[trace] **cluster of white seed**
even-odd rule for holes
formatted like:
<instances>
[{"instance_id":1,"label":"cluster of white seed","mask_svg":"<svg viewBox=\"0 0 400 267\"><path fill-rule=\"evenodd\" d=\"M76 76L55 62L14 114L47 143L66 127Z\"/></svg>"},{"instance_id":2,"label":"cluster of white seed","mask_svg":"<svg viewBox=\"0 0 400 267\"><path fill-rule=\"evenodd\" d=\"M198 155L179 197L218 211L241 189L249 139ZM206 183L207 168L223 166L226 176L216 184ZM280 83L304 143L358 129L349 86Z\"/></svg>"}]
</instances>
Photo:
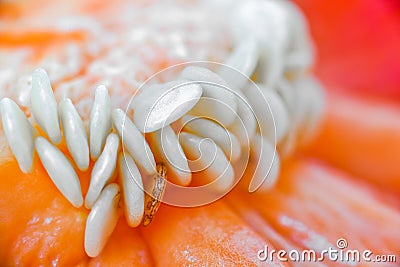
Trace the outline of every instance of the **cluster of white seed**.
<instances>
[{"instance_id":1,"label":"cluster of white seed","mask_svg":"<svg viewBox=\"0 0 400 267\"><path fill-rule=\"evenodd\" d=\"M0 101L0 109L3 127L8 142L23 172L32 172L35 150L49 176L60 191L73 206L80 207L84 204L91 211L87 219L85 235L85 249L88 255L93 257L99 254L113 231L118 219L121 187L125 218L131 227L150 223L158 207L166 187L165 174L168 173L168 179L177 185L188 186L192 181L192 173L204 172L208 182L213 184L213 190L226 193L235 184L234 164L249 156L255 167L249 190L266 189L273 185L279 173L279 159L277 147L282 154L290 154L297 142L308 138L314 130L321 115L323 104L323 96L319 85L307 72L313 57L309 38L300 13L289 2L272 0L268 1L249 1L232 8L232 32L235 42L234 50L223 64L211 64L212 71L203 65L191 64L178 66L181 70L173 81L162 83L146 85L136 94L127 110L133 109L133 118L121 109L111 110L110 97L105 86L97 87L87 130L81 117L71 100L67 98L57 103L47 73L42 69L36 69L32 75L32 89L30 93L30 108L33 116L28 120L23 112L13 100L5 98ZM89 168L91 158L94 162L88 192L83 200L79 178L74 166L83 171ZM70 162L57 146L64 139L74 163ZM41 136L31 123L38 125L48 138ZM118 172L119 183L110 183L115 176ZM253 75L257 83L250 80Z\"/></svg>"},{"instance_id":2,"label":"cluster of white seed","mask_svg":"<svg viewBox=\"0 0 400 267\"><path fill-rule=\"evenodd\" d=\"M26 173L31 172L34 166L34 151L36 151L46 171L58 189L73 206L79 208L85 203L85 207L91 210L87 220L85 236L85 248L89 256L98 255L116 224L118 218L119 196L119 186L114 183L108 184L113 177L118 161L121 183L124 193L126 216L129 224L133 227L138 226L145 215L144 225L149 224L156 211L163 192L163 187L152 185L150 195L145 195L140 174L134 172L137 168L131 156L122 153L118 156L120 141L119 136L112 132L112 125L109 95L105 86L99 86L96 91L96 95L90 119L89 132L89 138L82 120L71 101L68 97L57 104L47 73L42 69L37 69L33 74L31 97L32 118L49 139L41 136L14 101L8 98L3 98L0 103L0 107L3 129L11 149L17 160L22 171ZM63 137L78 170L84 171L89 168L90 158L95 161L91 174L90 187L83 202L82 194L79 178L73 165L56 145L61 143ZM163 183L166 171L164 166L160 165L156 169L155 165L148 168L148 174L152 175L156 184ZM120 135L125 114L118 109L113 111L113 121L116 130ZM132 123L132 128L125 128L136 131L136 137L144 138ZM139 151L135 159L139 161L143 151Z\"/></svg>"}]
</instances>

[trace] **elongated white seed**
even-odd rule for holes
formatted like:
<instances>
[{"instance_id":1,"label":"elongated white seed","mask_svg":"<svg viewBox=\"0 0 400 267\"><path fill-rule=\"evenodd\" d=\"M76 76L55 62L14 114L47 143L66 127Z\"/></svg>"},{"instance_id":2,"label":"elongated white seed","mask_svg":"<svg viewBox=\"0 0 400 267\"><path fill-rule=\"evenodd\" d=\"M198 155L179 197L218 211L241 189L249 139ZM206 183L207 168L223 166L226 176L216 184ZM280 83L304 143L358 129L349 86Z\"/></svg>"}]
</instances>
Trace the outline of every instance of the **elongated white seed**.
<instances>
[{"instance_id":1,"label":"elongated white seed","mask_svg":"<svg viewBox=\"0 0 400 267\"><path fill-rule=\"evenodd\" d=\"M219 192L225 192L233 185L234 173L233 168L225 156L222 150L209 139L204 139L192 134L182 132L179 136L180 143L189 161L189 166L194 176L197 173L203 173L205 174L200 176L203 181L195 181L201 184L206 184L213 183L212 188Z\"/></svg>"},{"instance_id":2,"label":"elongated white seed","mask_svg":"<svg viewBox=\"0 0 400 267\"><path fill-rule=\"evenodd\" d=\"M253 192L258 189L263 190L267 190L273 187L275 184L279 175L279 170L280 162L278 154L275 148L271 142L267 139L263 138L259 135L255 135L251 144L251 165L254 171L251 181L248 188L249 192Z\"/></svg>"},{"instance_id":3,"label":"elongated white seed","mask_svg":"<svg viewBox=\"0 0 400 267\"><path fill-rule=\"evenodd\" d=\"M57 144L61 142L61 133L60 131L57 104L50 82L48 75L44 69L39 68L35 70L32 75L31 105L31 110L36 120L39 125L46 133L53 143Z\"/></svg>"},{"instance_id":4,"label":"elongated white seed","mask_svg":"<svg viewBox=\"0 0 400 267\"><path fill-rule=\"evenodd\" d=\"M285 137L278 145L277 149L279 153L280 158L283 159L287 158L292 155L293 155L298 145L298 132L296 128L295 127L291 127L289 132L288 133Z\"/></svg>"},{"instance_id":5,"label":"elongated white seed","mask_svg":"<svg viewBox=\"0 0 400 267\"><path fill-rule=\"evenodd\" d=\"M103 151L97 160L92 170L89 188L87 194L85 198L85 207L89 209L92 207L104 187L111 179L116 167L117 156L119 145L119 138L117 134L112 133L108 135Z\"/></svg>"},{"instance_id":6,"label":"elongated white seed","mask_svg":"<svg viewBox=\"0 0 400 267\"><path fill-rule=\"evenodd\" d=\"M204 138L210 138L222 149L226 156L229 161L235 161L239 158L241 151L241 147L239 142L237 138L228 130L224 128L220 125L216 123L211 120L202 118L197 118L190 116L186 116L183 118L185 125L184 130L191 133Z\"/></svg>"},{"instance_id":7,"label":"elongated white seed","mask_svg":"<svg viewBox=\"0 0 400 267\"><path fill-rule=\"evenodd\" d=\"M298 117L302 117L298 109L301 90L297 90L297 88L294 88L293 84L287 80L286 79L282 79L278 84L275 89L278 94L281 98L287 108L288 111L290 116L293 121L291 122L297 127L299 123L297 122L299 121Z\"/></svg>"},{"instance_id":8,"label":"elongated white seed","mask_svg":"<svg viewBox=\"0 0 400 267\"><path fill-rule=\"evenodd\" d=\"M234 89L230 88L226 82L217 74L205 68L199 67L191 66L184 69L181 74L182 78L190 80L199 84L203 89L203 93L202 97L194 108L189 112L196 116L202 116L212 118L225 126L229 125L234 121L237 110L236 96L234 93Z\"/></svg>"},{"instance_id":9,"label":"elongated white seed","mask_svg":"<svg viewBox=\"0 0 400 267\"><path fill-rule=\"evenodd\" d=\"M255 133L257 124L253 109L245 96L241 91L237 91L238 98L237 99L238 109L237 116L232 124L228 128L236 137L240 143L242 147L249 148L251 140Z\"/></svg>"},{"instance_id":10,"label":"elongated white seed","mask_svg":"<svg viewBox=\"0 0 400 267\"><path fill-rule=\"evenodd\" d=\"M182 186L187 186L191 181L191 172L189 168L187 159L182 149L178 139L176 135L170 126L167 126L155 132L150 134L149 138L151 147L154 154L156 158L157 162L163 162L166 167L168 171L168 175L169 181Z\"/></svg>"},{"instance_id":11,"label":"elongated white seed","mask_svg":"<svg viewBox=\"0 0 400 267\"><path fill-rule=\"evenodd\" d=\"M17 98L16 101L20 106L26 107L30 107L30 101L32 86L32 76L33 75L29 74L28 75L24 75L18 78L16 82L13 87L14 87L13 90L15 90Z\"/></svg>"},{"instance_id":12,"label":"elongated white seed","mask_svg":"<svg viewBox=\"0 0 400 267\"><path fill-rule=\"evenodd\" d=\"M259 125L261 134L264 138L265 137L272 142L279 142L286 134L289 128L289 123L290 121L288 112L282 100L277 93L270 89L266 88L261 85L256 86L251 84L244 92L249 102L253 108L256 115L256 119Z\"/></svg>"},{"instance_id":13,"label":"elongated white seed","mask_svg":"<svg viewBox=\"0 0 400 267\"><path fill-rule=\"evenodd\" d=\"M43 137L37 137L35 140L35 146L41 161L48 174L56 186L68 201L75 207L81 207L83 203L83 199L81 189L80 182L76 173L74 169L71 164L61 151L56 147L50 143Z\"/></svg>"},{"instance_id":14,"label":"elongated white seed","mask_svg":"<svg viewBox=\"0 0 400 267\"><path fill-rule=\"evenodd\" d=\"M310 67L314 63L315 57L315 53L308 27L306 19L303 14L300 10L293 2L289 1L279 1L279 3L287 10L288 14L288 21L290 40L290 48L286 55L286 64L285 69L291 72L296 71L303 75L305 75L303 71Z\"/></svg>"},{"instance_id":15,"label":"elongated white seed","mask_svg":"<svg viewBox=\"0 0 400 267\"><path fill-rule=\"evenodd\" d=\"M33 162L34 147L33 136L33 131L32 127L26 117L24 113L22 112L14 101L8 98L3 98L0 103L0 110L2 121L3 127L6 137L11 149L17 160L20 168L24 173L28 173L32 170Z\"/></svg>"},{"instance_id":16,"label":"elongated white seed","mask_svg":"<svg viewBox=\"0 0 400 267\"><path fill-rule=\"evenodd\" d=\"M134 99L132 105L135 111L134 118L135 123L141 132L153 132L177 120L191 109L199 100L202 94L202 87L196 84L183 80L179 80L161 84L153 85L141 91Z\"/></svg>"},{"instance_id":17,"label":"elongated white seed","mask_svg":"<svg viewBox=\"0 0 400 267\"><path fill-rule=\"evenodd\" d=\"M88 168L89 164L89 149L87 135L85 127L81 118L75 107L72 103L68 98L61 101L59 108L60 112L61 121L67 146L79 169L84 171Z\"/></svg>"},{"instance_id":18,"label":"elongated white seed","mask_svg":"<svg viewBox=\"0 0 400 267\"><path fill-rule=\"evenodd\" d=\"M95 160L100 154L105 142L107 136L111 129L112 122L111 121L111 110L110 99L107 88L103 85L101 85L96 88L94 101L90 116L89 129L90 153L92 159Z\"/></svg>"},{"instance_id":19,"label":"elongated white seed","mask_svg":"<svg viewBox=\"0 0 400 267\"><path fill-rule=\"evenodd\" d=\"M258 61L259 55L258 46L256 40L252 38L249 38L239 43L232 53L224 63L218 70L218 74L234 89L239 90L243 89L249 81L250 77L253 73L256 67Z\"/></svg>"},{"instance_id":20,"label":"elongated white seed","mask_svg":"<svg viewBox=\"0 0 400 267\"><path fill-rule=\"evenodd\" d=\"M326 102L323 88L319 81L311 76L306 78L300 79L295 83L296 90L298 90L299 94L299 100L298 112L302 114L302 116L300 119L300 125L301 129L299 132L300 135L299 138L302 144L303 145L310 141L314 137L317 132L321 122L324 115L325 102Z\"/></svg>"},{"instance_id":21,"label":"elongated white seed","mask_svg":"<svg viewBox=\"0 0 400 267\"><path fill-rule=\"evenodd\" d=\"M89 214L86 223L84 245L85 250L88 256L95 257L99 255L113 232L117 223L119 215L118 209L120 197L120 190L118 185L113 183L105 187Z\"/></svg>"},{"instance_id":22,"label":"elongated white seed","mask_svg":"<svg viewBox=\"0 0 400 267\"><path fill-rule=\"evenodd\" d=\"M143 170L147 175L153 175L156 171L156 166L153 154L147 142L140 131L136 127L134 123L129 119L121 109L117 109L112 112L112 118L114 126L116 130L121 138L123 145L134 159L139 168Z\"/></svg>"},{"instance_id":23,"label":"elongated white seed","mask_svg":"<svg viewBox=\"0 0 400 267\"><path fill-rule=\"evenodd\" d=\"M263 93L265 98L270 106L272 113L275 124L276 130L276 138L279 143L287 133L289 129L290 119L288 111L281 97L275 92L269 88L261 87ZM264 127L270 123L272 124L272 117L265 114L263 121L267 122L261 127ZM272 135L264 135L272 141ZM264 128L264 132L267 130Z\"/></svg>"},{"instance_id":24,"label":"elongated white seed","mask_svg":"<svg viewBox=\"0 0 400 267\"><path fill-rule=\"evenodd\" d=\"M144 201L145 199L142 178L138 169L134 161L131 156L127 153L120 153L118 157L118 163L120 175L120 179L122 188L124 201L125 215L127 222L129 226L134 227L138 226L141 222L144 214Z\"/></svg>"},{"instance_id":25,"label":"elongated white seed","mask_svg":"<svg viewBox=\"0 0 400 267\"><path fill-rule=\"evenodd\" d=\"M285 65L285 55L290 43L290 29L289 25L290 15L286 7L279 3L285 1L274 1L250 0L239 5L233 10L232 25L234 39L238 45L245 39L253 38L257 40L260 50L260 54L258 75L262 82L273 88L282 76Z\"/></svg>"}]
</instances>

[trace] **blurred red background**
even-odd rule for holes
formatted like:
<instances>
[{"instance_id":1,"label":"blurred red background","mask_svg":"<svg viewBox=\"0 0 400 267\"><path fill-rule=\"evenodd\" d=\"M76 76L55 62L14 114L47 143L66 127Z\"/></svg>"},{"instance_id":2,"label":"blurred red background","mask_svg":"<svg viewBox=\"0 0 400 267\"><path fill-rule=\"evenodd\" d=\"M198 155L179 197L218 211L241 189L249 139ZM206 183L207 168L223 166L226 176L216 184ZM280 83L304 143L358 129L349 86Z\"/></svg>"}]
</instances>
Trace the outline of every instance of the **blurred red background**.
<instances>
[{"instance_id":1,"label":"blurred red background","mask_svg":"<svg viewBox=\"0 0 400 267\"><path fill-rule=\"evenodd\" d=\"M334 1L308 0L294 0L304 12L309 20L312 35L317 46L318 60L315 71L320 79L331 89L350 91L357 93L379 95L400 102L400 1L394 0L338 0Z\"/></svg>"}]
</instances>

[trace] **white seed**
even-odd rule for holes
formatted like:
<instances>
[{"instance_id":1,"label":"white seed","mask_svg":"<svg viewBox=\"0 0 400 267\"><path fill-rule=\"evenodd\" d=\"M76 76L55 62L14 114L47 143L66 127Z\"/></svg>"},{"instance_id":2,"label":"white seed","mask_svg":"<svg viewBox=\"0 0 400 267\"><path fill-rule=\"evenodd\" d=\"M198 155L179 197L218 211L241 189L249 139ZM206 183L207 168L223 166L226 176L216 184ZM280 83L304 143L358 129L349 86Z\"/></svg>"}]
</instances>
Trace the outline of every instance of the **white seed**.
<instances>
[{"instance_id":1,"label":"white seed","mask_svg":"<svg viewBox=\"0 0 400 267\"><path fill-rule=\"evenodd\" d=\"M33 130L31 125L27 119L25 115L20 109L15 102L8 98L5 98L0 101L0 110L2 121L3 127L6 137L11 149L17 160L20 168L24 173L28 173L32 171L33 161L34 148L33 135Z\"/></svg>"},{"instance_id":2,"label":"white seed","mask_svg":"<svg viewBox=\"0 0 400 267\"><path fill-rule=\"evenodd\" d=\"M153 154L150 148L142 134L136 127L134 123L129 119L121 109L117 109L112 112L112 118L114 126L116 130L121 138L123 145L134 159L139 168L143 171L148 175L153 175L156 171L156 166Z\"/></svg>"},{"instance_id":3,"label":"white seed","mask_svg":"<svg viewBox=\"0 0 400 267\"><path fill-rule=\"evenodd\" d=\"M106 138L109 133L111 129L112 122L111 121L111 110L110 99L107 88L101 85L96 88L94 101L90 116L89 129L90 153L92 159L95 160L100 154L105 142Z\"/></svg>"},{"instance_id":4,"label":"white seed","mask_svg":"<svg viewBox=\"0 0 400 267\"><path fill-rule=\"evenodd\" d=\"M131 156L127 153L120 153L118 160L119 170L120 174L120 178L123 194L124 201L125 215L127 222L129 226L134 227L138 226L141 222L144 214L144 198L145 200L142 178L138 169L134 161Z\"/></svg>"},{"instance_id":5,"label":"white seed","mask_svg":"<svg viewBox=\"0 0 400 267\"><path fill-rule=\"evenodd\" d=\"M236 47L232 53L224 63L225 66L221 66L217 72L230 86L236 90L242 90L248 82L256 67L258 61L259 53L256 40L251 38L243 41Z\"/></svg>"},{"instance_id":6,"label":"white seed","mask_svg":"<svg viewBox=\"0 0 400 267\"><path fill-rule=\"evenodd\" d=\"M230 125L234 120L236 116L237 110L236 96L233 89L229 87L227 83L217 74L205 68L191 66L184 69L181 74L182 78L190 80L200 85L203 89L203 93L202 97L194 108L189 112L196 116L202 116L212 118L225 126Z\"/></svg>"},{"instance_id":7,"label":"white seed","mask_svg":"<svg viewBox=\"0 0 400 267\"><path fill-rule=\"evenodd\" d=\"M265 137L272 142L279 142L286 134L289 128L290 121L288 112L281 98L274 91L259 85L258 86L252 85L244 92L253 108L256 115L256 119L259 125L261 134L264 138Z\"/></svg>"},{"instance_id":8,"label":"white seed","mask_svg":"<svg viewBox=\"0 0 400 267\"><path fill-rule=\"evenodd\" d=\"M83 200L80 183L79 179L74 169L71 164L61 151L56 147L50 143L43 137L37 137L35 140L35 146L41 161L48 174L56 186L68 201L75 207L81 207L83 203Z\"/></svg>"},{"instance_id":9,"label":"white seed","mask_svg":"<svg viewBox=\"0 0 400 267\"><path fill-rule=\"evenodd\" d=\"M104 189L88 215L86 223L84 245L85 250L88 256L95 257L99 255L113 232L117 223L119 214L118 209L120 197L119 186L116 184L110 184Z\"/></svg>"},{"instance_id":10,"label":"white seed","mask_svg":"<svg viewBox=\"0 0 400 267\"><path fill-rule=\"evenodd\" d=\"M53 93L49 78L45 70L40 68L34 71L32 75L31 105L31 109L34 116L36 120L39 125L46 133L53 143L57 144L61 142L61 134L59 124L57 104L55 97Z\"/></svg>"},{"instance_id":11,"label":"white seed","mask_svg":"<svg viewBox=\"0 0 400 267\"><path fill-rule=\"evenodd\" d=\"M149 137L152 150L156 158L157 162L163 162L168 170L168 176L169 180L176 184L183 186L187 186L191 181L191 172L189 168L187 159L183 151L178 139L176 135L170 126L167 126L153 133Z\"/></svg>"},{"instance_id":12,"label":"white seed","mask_svg":"<svg viewBox=\"0 0 400 267\"><path fill-rule=\"evenodd\" d=\"M241 91L237 91L238 96L237 100L238 108L237 116L235 120L228 128L236 137L239 141L242 147L248 148L250 145L250 140L254 135L256 131L257 122L255 117L254 112L249 102L245 96Z\"/></svg>"},{"instance_id":13,"label":"white seed","mask_svg":"<svg viewBox=\"0 0 400 267\"><path fill-rule=\"evenodd\" d=\"M141 91L133 100L132 107L135 111L134 116L134 120L139 130L146 133L149 132L153 132L177 120L191 109L199 100L202 93L202 89L199 85L183 80L179 80L166 83L153 85Z\"/></svg>"},{"instance_id":14,"label":"white seed","mask_svg":"<svg viewBox=\"0 0 400 267\"><path fill-rule=\"evenodd\" d=\"M317 132L321 122L324 115L325 106L325 97L323 88L319 81L315 77L310 77L299 80L295 84L299 97L299 111L302 115L302 118L300 118L300 123L301 130L299 131L300 135L300 139L303 144L305 144L314 138Z\"/></svg>"},{"instance_id":15,"label":"white seed","mask_svg":"<svg viewBox=\"0 0 400 267\"><path fill-rule=\"evenodd\" d=\"M30 102L32 86L32 74L28 74L30 75L24 75L19 77L13 86L13 91L14 89L17 97L16 101L19 105L25 107L29 107L31 102Z\"/></svg>"},{"instance_id":16,"label":"white seed","mask_svg":"<svg viewBox=\"0 0 400 267\"><path fill-rule=\"evenodd\" d=\"M297 125L296 117L299 115L297 107L299 103L299 91L301 90L298 90L293 86L291 82L285 79L281 79L275 89L278 94L281 98L285 105L286 106L291 118L293 118L294 123Z\"/></svg>"},{"instance_id":17,"label":"white seed","mask_svg":"<svg viewBox=\"0 0 400 267\"><path fill-rule=\"evenodd\" d=\"M293 127L291 127L290 130L286 136L278 145L278 151L281 159L289 158L292 154L293 155L297 147L298 143L298 134L297 130Z\"/></svg>"},{"instance_id":18,"label":"white seed","mask_svg":"<svg viewBox=\"0 0 400 267\"><path fill-rule=\"evenodd\" d=\"M254 170L253 174L252 179L248 188L249 192L253 192L259 189L263 190L267 190L273 187L275 184L279 175L280 162L278 154L275 148L269 140L263 138L259 135L255 135L251 144L251 157L250 161Z\"/></svg>"},{"instance_id":19,"label":"white seed","mask_svg":"<svg viewBox=\"0 0 400 267\"><path fill-rule=\"evenodd\" d=\"M205 180L200 182L209 183L213 183L212 186L216 191L223 192L230 189L233 183L234 175L233 169L223 152L211 139L204 139L189 133L182 132L179 136L179 141L189 161L189 166L193 173L204 172L204 175L200 176Z\"/></svg>"},{"instance_id":20,"label":"white seed","mask_svg":"<svg viewBox=\"0 0 400 267\"><path fill-rule=\"evenodd\" d=\"M190 116L185 116L183 119L185 123L184 130L191 133L204 138L210 138L222 149L226 156L229 161L235 161L239 158L241 151L241 147L239 142L237 138L228 130L224 128L220 125L211 120L202 118L197 118Z\"/></svg>"},{"instance_id":21,"label":"white seed","mask_svg":"<svg viewBox=\"0 0 400 267\"><path fill-rule=\"evenodd\" d=\"M108 135L103 151L97 160L92 170L89 188L87 194L85 198L85 207L89 209L92 207L104 187L111 179L116 167L117 156L119 145L119 139L118 135L112 133Z\"/></svg>"},{"instance_id":22,"label":"white seed","mask_svg":"<svg viewBox=\"0 0 400 267\"><path fill-rule=\"evenodd\" d=\"M253 38L257 40L260 51L259 74L261 81L269 86L274 86L279 80L283 72L285 64L285 55L290 43L290 31L289 26L290 14L285 6L276 1L251 0L238 5L233 12L232 23L233 34L237 44L239 44L245 39L249 39Z\"/></svg>"},{"instance_id":23,"label":"white seed","mask_svg":"<svg viewBox=\"0 0 400 267\"><path fill-rule=\"evenodd\" d=\"M295 4L290 1L278 1L287 10L288 14L288 23L290 34L290 46L286 56L286 69L292 72L295 71L304 70L308 68L313 64L315 57L315 53L313 45L311 40L309 31L306 19L300 10Z\"/></svg>"},{"instance_id":24,"label":"white seed","mask_svg":"<svg viewBox=\"0 0 400 267\"><path fill-rule=\"evenodd\" d=\"M89 165L89 149L87 135L85 127L81 118L79 114L70 99L65 99L61 101L59 108L60 110L60 115L67 146L71 154L77 165L80 170L86 170Z\"/></svg>"}]
</instances>

